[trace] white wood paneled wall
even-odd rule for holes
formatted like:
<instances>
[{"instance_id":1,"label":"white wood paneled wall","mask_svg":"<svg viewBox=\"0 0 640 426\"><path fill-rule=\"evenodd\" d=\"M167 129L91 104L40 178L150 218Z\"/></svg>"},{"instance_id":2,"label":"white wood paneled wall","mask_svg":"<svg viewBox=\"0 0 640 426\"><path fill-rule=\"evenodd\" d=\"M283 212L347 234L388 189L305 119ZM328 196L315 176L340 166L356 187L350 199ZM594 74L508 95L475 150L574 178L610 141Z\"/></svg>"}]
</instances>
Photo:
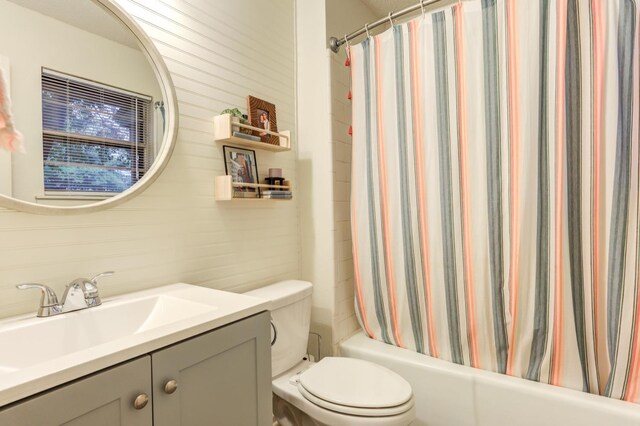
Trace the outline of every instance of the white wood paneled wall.
<instances>
[{"instance_id":1,"label":"white wood paneled wall","mask_svg":"<svg viewBox=\"0 0 640 426\"><path fill-rule=\"evenodd\" d=\"M60 295L66 283L79 276L88 276L106 270L115 270L117 275L103 280L100 291L107 296L175 282L186 282L220 289L241 290L299 275L299 240L297 202L216 202L213 198L213 176L224 174L222 148L213 141L212 117L228 106L246 107L246 95L251 94L277 104L278 128L292 130L293 151L284 153L257 152L259 174L263 177L269 167L282 167L286 177L296 180L294 0L115 0L128 11L154 41L163 56L172 75L180 110L178 143L168 167L152 187L132 201L111 210L86 215L64 216L39 216L0 209L0 317L35 311L39 300L38 292L20 292L13 287L20 282L39 282L52 286Z\"/></svg>"},{"instance_id":2,"label":"white wood paneled wall","mask_svg":"<svg viewBox=\"0 0 640 426\"><path fill-rule=\"evenodd\" d=\"M332 54L330 70L331 76L331 93L332 105L331 110L333 161L333 187L334 244L335 280L335 311L333 321L333 350L337 351L337 345L360 327L358 323L354 309L354 275L352 249L351 226L350 212L352 144L348 131L351 124L351 104L347 97L350 87L350 81L349 68L344 66L346 57L343 49L337 54ZM329 3L328 11L334 10Z\"/></svg>"}]
</instances>

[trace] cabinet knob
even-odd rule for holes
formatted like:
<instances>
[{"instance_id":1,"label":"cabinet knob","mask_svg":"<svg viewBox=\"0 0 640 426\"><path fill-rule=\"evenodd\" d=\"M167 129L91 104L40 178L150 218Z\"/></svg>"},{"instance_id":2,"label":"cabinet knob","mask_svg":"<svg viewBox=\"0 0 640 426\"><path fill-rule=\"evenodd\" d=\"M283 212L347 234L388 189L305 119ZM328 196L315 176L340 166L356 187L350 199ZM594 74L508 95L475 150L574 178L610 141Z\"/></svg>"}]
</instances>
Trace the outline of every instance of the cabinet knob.
<instances>
[{"instance_id":1,"label":"cabinet knob","mask_svg":"<svg viewBox=\"0 0 640 426\"><path fill-rule=\"evenodd\" d=\"M138 395L133 402L133 405L135 409L140 410L142 409L147 405L149 401L149 397L148 395L143 393L143 394Z\"/></svg>"},{"instance_id":2,"label":"cabinet knob","mask_svg":"<svg viewBox=\"0 0 640 426\"><path fill-rule=\"evenodd\" d=\"M173 394L177 389L178 388L178 384L176 380L170 380L165 384L164 389L165 393L169 394Z\"/></svg>"}]
</instances>

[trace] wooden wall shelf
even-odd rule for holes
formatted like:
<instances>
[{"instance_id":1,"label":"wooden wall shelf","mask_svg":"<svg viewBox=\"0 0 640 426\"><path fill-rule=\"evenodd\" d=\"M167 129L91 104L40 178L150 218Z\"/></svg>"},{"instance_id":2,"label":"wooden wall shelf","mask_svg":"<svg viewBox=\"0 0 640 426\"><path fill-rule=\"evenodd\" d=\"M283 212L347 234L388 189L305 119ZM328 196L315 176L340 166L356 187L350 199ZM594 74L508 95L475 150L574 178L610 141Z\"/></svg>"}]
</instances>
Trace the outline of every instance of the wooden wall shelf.
<instances>
[{"instance_id":1,"label":"wooden wall shelf","mask_svg":"<svg viewBox=\"0 0 640 426\"><path fill-rule=\"evenodd\" d=\"M285 181L285 185L257 184L232 182L230 175L215 176L214 197L216 201L233 201L237 200L248 201L287 201L291 199L269 198L250 198L234 197L235 188L254 188L264 190L274 190L291 191L293 187L290 181Z\"/></svg>"},{"instance_id":2,"label":"wooden wall shelf","mask_svg":"<svg viewBox=\"0 0 640 426\"><path fill-rule=\"evenodd\" d=\"M265 150L275 152L291 151L291 142L290 131L273 132L237 122L232 122L232 118L230 114L225 114L214 117L214 137L216 142L255 149ZM265 132L275 136L279 136L279 145L275 145L264 142L246 139L233 135L234 128L240 128L252 130L258 132Z\"/></svg>"}]
</instances>

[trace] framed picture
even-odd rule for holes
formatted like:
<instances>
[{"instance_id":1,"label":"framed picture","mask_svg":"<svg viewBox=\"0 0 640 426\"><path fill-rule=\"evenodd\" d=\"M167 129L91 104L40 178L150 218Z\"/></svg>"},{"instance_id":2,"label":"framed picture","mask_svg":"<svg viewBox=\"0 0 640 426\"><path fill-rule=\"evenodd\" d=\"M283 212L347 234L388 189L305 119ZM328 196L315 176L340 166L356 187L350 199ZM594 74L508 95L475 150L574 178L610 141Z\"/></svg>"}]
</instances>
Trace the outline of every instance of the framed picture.
<instances>
[{"instance_id":1,"label":"framed picture","mask_svg":"<svg viewBox=\"0 0 640 426\"><path fill-rule=\"evenodd\" d=\"M265 101L252 96L248 96L248 108L247 108L251 126L256 127L274 132L277 132L276 108L274 104ZM279 137L263 132L255 132L260 137L262 142L264 142L275 145L279 145Z\"/></svg>"},{"instance_id":2,"label":"framed picture","mask_svg":"<svg viewBox=\"0 0 640 426\"><path fill-rule=\"evenodd\" d=\"M225 161L225 174L232 176L232 182L237 183L246 183L259 184L256 156L255 151L231 146L224 145L223 150ZM260 192L258 188L238 186L234 188L234 197L255 198L260 197Z\"/></svg>"}]
</instances>

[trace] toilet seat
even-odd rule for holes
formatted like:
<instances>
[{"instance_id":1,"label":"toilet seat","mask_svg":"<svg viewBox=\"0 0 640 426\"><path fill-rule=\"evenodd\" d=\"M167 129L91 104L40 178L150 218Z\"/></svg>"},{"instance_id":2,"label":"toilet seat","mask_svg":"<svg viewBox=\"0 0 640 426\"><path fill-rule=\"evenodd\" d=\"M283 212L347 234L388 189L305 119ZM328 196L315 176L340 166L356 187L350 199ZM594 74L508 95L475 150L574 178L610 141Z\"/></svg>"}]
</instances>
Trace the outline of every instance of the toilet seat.
<instances>
[{"instance_id":1,"label":"toilet seat","mask_svg":"<svg viewBox=\"0 0 640 426\"><path fill-rule=\"evenodd\" d=\"M296 381L299 392L306 399L314 404L326 409L340 413L368 417L381 417L398 415L410 410L414 404L412 389L408 382L392 371L370 362L358 359L327 357L300 374Z\"/></svg>"},{"instance_id":2,"label":"toilet seat","mask_svg":"<svg viewBox=\"0 0 640 426\"><path fill-rule=\"evenodd\" d=\"M332 403L319 398L315 396L299 385L298 389L300 393L305 399L322 408L339 413L364 417L384 417L393 416L405 413L413 407L414 401L412 398L404 404L395 407L381 408L366 408L346 406Z\"/></svg>"}]
</instances>

